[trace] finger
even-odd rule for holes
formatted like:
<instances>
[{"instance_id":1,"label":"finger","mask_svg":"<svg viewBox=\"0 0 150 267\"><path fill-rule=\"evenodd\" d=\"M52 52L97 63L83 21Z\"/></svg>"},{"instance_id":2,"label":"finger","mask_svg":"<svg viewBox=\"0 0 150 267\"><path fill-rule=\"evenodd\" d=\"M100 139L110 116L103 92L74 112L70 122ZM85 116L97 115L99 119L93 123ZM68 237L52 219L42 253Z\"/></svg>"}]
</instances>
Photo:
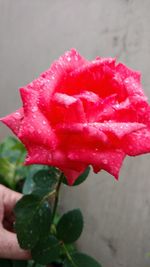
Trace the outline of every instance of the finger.
<instances>
[{"instance_id":1,"label":"finger","mask_svg":"<svg viewBox=\"0 0 150 267\"><path fill-rule=\"evenodd\" d=\"M10 232L2 228L0 228L0 258L14 259L19 260L26 260L31 259L31 256L29 251L24 250L20 248L17 239L16 234Z\"/></svg>"},{"instance_id":2,"label":"finger","mask_svg":"<svg viewBox=\"0 0 150 267\"><path fill-rule=\"evenodd\" d=\"M1 199L3 202L4 210L6 214L11 213L18 200L22 197L22 194L19 193L11 190L3 186L0 187L1 195L2 196Z\"/></svg>"},{"instance_id":3,"label":"finger","mask_svg":"<svg viewBox=\"0 0 150 267\"><path fill-rule=\"evenodd\" d=\"M4 214L4 207L2 202L2 198L0 196L0 225L3 220Z\"/></svg>"}]
</instances>

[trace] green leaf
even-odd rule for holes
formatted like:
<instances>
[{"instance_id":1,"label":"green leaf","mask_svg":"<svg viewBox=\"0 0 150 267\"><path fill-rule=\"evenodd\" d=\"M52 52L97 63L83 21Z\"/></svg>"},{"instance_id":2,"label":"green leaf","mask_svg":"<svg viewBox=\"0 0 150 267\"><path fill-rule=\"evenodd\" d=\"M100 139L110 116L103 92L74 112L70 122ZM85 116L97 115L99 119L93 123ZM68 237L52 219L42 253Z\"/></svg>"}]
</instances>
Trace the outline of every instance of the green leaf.
<instances>
[{"instance_id":1,"label":"green leaf","mask_svg":"<svg viewBox=\"0 0 150 267\"><path fill-rule=\"evenodd\" d=\"M37 267L46 267L46 265L42 265L37 263L32 260L30 261L28 261L28 263L27 267L34 267L32 266Z\"/></svg>"},{"instance_id":2,"label":"green leaf","mask_svg":"<svg viewBox=\"0 0 150 267\"><path fill-rule=\"evenodd\" d=\"M3 176L3 179L4 183L8 185L9 187L14 188L15 184L14 177L15 169L15 165L8 160L7 158L0 157L0 174L2 178Z\"/></svg>"},{"instance_id":3,"label":"green leaf","mask_svg":"<svg viewBox=\"0 0 150 267\"><path fill-rule=\"evenodd\" d=\"M43 196L49 193L54 187L54 186L57 182L56 176L55 173L54 173L49 170L42 170L38 171L38 172L34 174L33 179L34 183L33 188L33 194L40 195L38 196Z\"/></svg>"},{"instance_id":4,"label":"green leaf","mask_svg":"<svg viewBox=\"0 0 150 267\"><path fill-rule=\"evenodd\" d=\"M84 182L88 176L90 171L90 167L88 166L84 172L80 175L73 185L74 186L78 185Z\"/></svg>"},{"instance_id":5,"label":"green leaf","mask_svg":"<svg viewBox=\"0 0 150 267\"><path fill-rule=\"evenodd\" d=\"M102 267L101 264L96 261L96 260L89 256L85 254L80 253L76 253L72 255L71 254L72 262L67 259L65 261L63 267Z\"/></svg>"},{"instance_id":6,"label":"green leaf","mask_svg":"<svg viewBox=\"0 0 150 267\"><path fill-rule=\"evenodd\" d=\"M12 263L12 267L27 267L27 263L28 265L27 261L19 260L13 260Z\"/></svg>"},{"instance_id":7,"label":"green leaf","mask_svg":"<svg viewBox=\"0 0 150 267\"><path fill-rule=\"evenodd\" d=\"M26 179L25 180L23 188L23 194L29 194L33 191L34 185L33 177L38 171L47 169L47 166L43 165L32 165L28 166L25 166L29 168L25 169L28 171L25 174Z\"/></svg>"},{"instance_id":8,"label":"green leaf","mask_svg":"<svg viewBox=\"0 0 150 267\"><path fill-rule=\"evenodd\" d=\"M7 179L4 178L6 177L3 177L0 173L0 184L1 184L5 186L9 187L9 184L7 183Z\"/></svg>"},{"instance_id":9,"label":"green leaf","mask_svg":"<svg viewBox=\"0 0 150 267\"><path fill-rule=\"evenodd\" d=\"M76 252L77 252L77 247L76 249L75 244L65 244L65 246L70 254L72 254Z\"/></svg>"},{"instance_id":10,"label":"green leaf","mask_svg":"<svg viewBox=\"0 0 150 267\"><path fill-rule=\"evenodd\" d=\"M0 155L5 154L3 153L8 153L11 148L16 145L19 141L15 138L11 136L10 136L6 138L5 138L0 145Z\"/></svg>"},{"instance_id":11,"label":"green leaf","mask_svg":"<svg viewBox=\"0 0 150 267\"><path fill-rule=\"evenodd\" d=\"M37 262L41 264L48 264L59 259L60 247L59 241L54 236L50 235L45 239L36 244L36 246L32 249L31 254L32 254L32 258Z\"/></svg>"},{"instance_id":12,"label":"green leaf","mask_svg":"<svg viewBox=\"0 0 150 267\"><path fill-rule=\"evenodd\" d=\"M0 259L0 266L3 267L12 267L12 263L11 260L4 259Z\"/></svg>"},{"instance_id":13,"label":"green leaf","mask_svg":"<svg viewBox=\"0 0 150 267\"><path fill-rule=\"evenodd\" d=\"M84 182L88 176L90 171L90 167L88 166L84 172L78 177L72 186L76 186ZM67 185L68 185L68 183L66 177L64 177L63 183Z\"/></svg>"},{"instance_id":14,"label":"green leaf","mask_svg":"<svg viewBox=\"0 0 150 267\"><path fill-rule=\"evenodd\" d=\"M51 211L50 206L48 200L39 198L38 196L32 195L26 195L17 203L15 209L14 209L16 217L15 229L16 229L18 240L21 247L21 248L28 249L32 249L41 237L43 238L49 234L49 232L51 221Z\"/></svg>"},{"instance_id":15,"label":"green leaf","mask_svg":"<svg viewBox=\"0 0 150 267\"><path fill-rule=\"evenodd\" d=\"M19 142L15 142L17 143L12 146L13 151L14 150L18 150L23 153L24 152L26 151L25 146L22 144L24 143L22 143L18 141Z\"/></svg>"},{"instance_id":16,"label":"green leaf","mask_svg":"<svg viewBox=\"0 0 150 267\"><path fill-rule=\"evenodd\" d=\"M83 228L83 218L80 210L79 209L75 209L75 210L70 211L62 216L57 225L57 233L58 239L62 240L65 243L72 243L77 240L80 236L82 232Z\"/></svg>"},{"instance_id":17,"label":"green leaf","mask_svg":"<svg viewBox=\"0 0 150 267\"><path fill-rule=\"evenodd\" d=\"M0 173L2 177L3 175L3 184L5 184L9 187L15 190L17 182L23 178L22 175L22 173L25 168L22 163L23 163L25 157L26 151L25 153L25 149L21 143L16 139L12 137L9 137L3 141L0 145ZM15 147L18 146L19 148Z\"/></svg>"},{"instance_id":18,"label":"green leaf","mask_svg":"<svg viewBox=\"0 0 150 267\"><path fill-rule=\"evenodd\" d=\"M0 148L0 156L3 157L7 158L8 159L12 162L16 162L16 160L19 160L20 162L20 158L22 161L21 155L25 156L26 152L25 148L24 147L21 143L20 141L19 141L15 138L10 136L10 137L7 138L1 143Z\"/></svg>"}]
</instances>

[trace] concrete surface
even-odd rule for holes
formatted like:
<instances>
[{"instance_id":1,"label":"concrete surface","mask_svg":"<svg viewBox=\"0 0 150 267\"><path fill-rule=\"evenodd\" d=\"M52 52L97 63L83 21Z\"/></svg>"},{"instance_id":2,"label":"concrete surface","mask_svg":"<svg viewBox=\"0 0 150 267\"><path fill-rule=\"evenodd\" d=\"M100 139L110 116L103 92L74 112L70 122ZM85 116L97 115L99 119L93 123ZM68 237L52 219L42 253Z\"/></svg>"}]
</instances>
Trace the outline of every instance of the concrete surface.
<instances>
[{"instance_id":1,"label":"concrete surface","mask_svg":"<svg viewBox=\"0 0 150 267\"><path fill-rule=\"evenodd\" d=\"M127 64L131 67L141 71L143 79L143 86L147 95L150 97L150 15L149 17L150 4L149 0L47 0L0 0L0 116L6 115L20 106L20 101L18 92L18 88L32 80L41 72L48 68L52 61L57 58L67 49L74 47L87 58L91 59L98 55L101 56L113 56ZM111 176L104 172L97 175L91 174L88 180L78 188L64 189L66 197L62 196L63 202L62 209L67 210L76 207L80 207L84 213L85 219L85 229L79 244L81 250L94 256L102 263L103 267L150 267L150 256L148 256L150 249L150 155L145 155L140 157L127 159L125 162L120 174L120 182L115 182ZM9 133L5 126L1 126L0 131L0 139Z\"/></svg>"}]
</instances>

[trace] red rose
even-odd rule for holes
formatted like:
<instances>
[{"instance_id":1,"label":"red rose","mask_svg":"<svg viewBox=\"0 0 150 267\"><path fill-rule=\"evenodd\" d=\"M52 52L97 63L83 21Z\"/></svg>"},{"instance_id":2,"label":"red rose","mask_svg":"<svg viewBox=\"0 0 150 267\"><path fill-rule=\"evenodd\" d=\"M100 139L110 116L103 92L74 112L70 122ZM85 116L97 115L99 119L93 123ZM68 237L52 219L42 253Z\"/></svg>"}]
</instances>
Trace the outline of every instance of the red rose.
<instances>
[{"instance_id":1,"label":"red rose","mask_svg":"<svg viewBox=\"0 0 150 267\"><path fill-rule=\"evenodd\" d=\"M23 107L12 114L1 119L6 125L10 127L27 148L28 154L26 160L26 164L44 164L56 166L62 170L66 176L70 185L74 183L75 179L83 172L88 165L92 165L95 172L99 172L102 168L117 178L123 160L126 155L134 156L144 153L150 152L150 107L141 87L140 80L140 74L128 68L124 65L120 63L116 64L115 59L109 58L98 58L90 63L78 54L75 50L71 50L54 62L51 67L38 78L26 86L20 89Z\"/></svg>"}]
</instances>

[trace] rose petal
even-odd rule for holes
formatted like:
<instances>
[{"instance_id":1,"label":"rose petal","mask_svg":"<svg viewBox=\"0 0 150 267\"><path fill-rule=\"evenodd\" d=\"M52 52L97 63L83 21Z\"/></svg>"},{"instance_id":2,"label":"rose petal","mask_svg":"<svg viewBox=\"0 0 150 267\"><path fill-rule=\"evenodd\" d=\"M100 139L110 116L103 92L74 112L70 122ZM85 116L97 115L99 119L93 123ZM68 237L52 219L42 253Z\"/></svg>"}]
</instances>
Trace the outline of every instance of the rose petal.
<instances>
[{"instance_id":1,"label":"rose petal","mask_svg":"<svg viewBox=\"0 0 150 267\"><path fill-rule=\"evenodd\" d=\"M119 139L123 137L125 135L143 128L145 128L145 125L141 123L125 123L111 122L108 122L104 123L92 123L86 126L88 127L92 127L97 129L98 130L102 131L106 133L109 132L115 134Z\"/></svg>"},{"instance_id":2,"label":"rose petal","mask_svg":"<svg viewBox=\"0 0 150 267\"><path fill-rule=\"evenodd\" d=\"M23 104L24 112L25 115L29 115L37 111L38 109L38 105L37 107L38 101L38 93L35 91L31 89L30 90L26 88L20 88L20 93L22 100Z\"/></svg>"},{"instance_id":3,"label":"rose petal","mask_svg":"<svg viewBox=\"0 0 150 267\"><path fill-rule=\"evenodd\" d=\"M51 151L50 149L44 148L42 145L41 147L33 144L28 147L28 154L26 158L25 164L27 165L34 164L44 164L57 167L62 170L65 174L67 178L69 184L71 184L73 180L74 182L75 175L75 173L77 178L84 170L87 166L88 165L81 163L83 162L75 162L69 159L68 158L66 154L63 151L59 150Z\"/></svg>"},{"instance_id":4,"label":"rose petal","mask_svg":"<svg viewBox=\"0 0 150 267\"><path fill-rule=\"evenodd\" d=\"M79 160L83 162L88 165L90 165L91 164L96 172L100 170L100 169L104 169L105 170L111 174L117 179L118 179L119 171L121 167L125 154L123 151L119 150L113 150L103 151L93 150L85 149L87 150L83 150L73 151L69 153L68 154L68 158L72 160L78 161Z\"/></svg>"},{"instance_id":5,"label":"rose petal","mask_svg":"<svg viewBox=\"0 0 150 267\"><path fill-rule=\"evenodd\" d=\"M84 108L84 110L86 117L86 121L93 122L91 121L95 121L96 117L98 117L99 113L102 108L103 101L98 95L93 92L89 91L84 91L78 94L74 95L74 98L79 99L81 100Z\"/></svg>"},{"instance_id":6,"label":"rose petal","mask_svg":"<svg viewBox=\"0 0 150 267\"><path fill-rule=\"evenodd\" d=\"M138 131L131 133L123 138L122 141L122 147L125 153L130 156L134 156L139 155L145 153L149 153L150 151L150 128L145 128L147 129L142 129Z\"/></svg>"},{"instance_id":7,"label":"rose petal","mask_svg":"<svg viewBox=\"0 0 150 267\"><path fill-rule=\"evenodd\" d=\"M77 99L71 96L69 96L65 94L56 93L53 98L53 101L51 101L50 112L48 115L49 119L51 122L54 125L60 122L65 122L68 124L74 122L86 122L86 118L84 110L83 105L80 99ZM55 117L54 115L55 113Z\"/></svg>"},{"instance_id":8,"label":"rose petal","mask_svg":"<svg viewBox=\"0 0 150 267\"><path fill-rule=\"evenodd\" d=\"M45 164L54 166L59 168L64 172L67 177L69 184L72 184L79 175L87 166L92 164L95 173L103 169L109 172L117 178L123 160L126 154L133 155L150 152L150 108L141 86L139 73L132 70L121 64L115 65L115 59L108 58L106 59L98 58L90 63L78 54L74 49L65 54L52 64L50 68L31 83L20 89L23 104L23 108L12 114L6 117L1 119L5 124L9 126L25 145L28 151L27 164Z\"/></svg>"},{"instance_id":9,"label":"rose petal","mask_svg":"<svg viewBox=\"0 0 150 267\"><path fill-rule=\"evenodd\" d=\"M81 92L86 90L91 91L98 94L101 97L105 97L116 92L116 89L119 90L116 87L116 81L113 88L113 81L112 79L114 75L114 71L115 61L114 59L108 59L104 60L96 60L89 63L77 69L70 73L66 79L65 79L63 87L61 89L62 91L71 95L81 93ZM104 88L101 91L100 88ZM111 83L111 85L108 84Z\"/></svg>"},{"instance_id":10,"label":"rose petal","mask_svg":"<svg viewBox=\"0 0 150 267\"><path fill-rule=\"evenodd\" d=\"M134 71L123 64L121 63L120 63L116 65L116 70L122 80L124 80L129 77L132 77L136 82L140 83L141 79L141 75L140 72L136 71Z\"/></svg>"},{"instance_id":11,"label":"rose petal","mask_svg":"<svg viewBox=\"0 0 150 267\"><path fill-rule=\"evenodd\" d=\"M63 124L57 125L57 129L58 129L65 133L66 132L82 134L84 132L88 133L88 131L91 135L96 136L97 134L101 134L101 132L105 133L109 132L115 134L118 138L122 138L125 135L138 130L146 127L145 124L139 123L128 123L120 122L122 123L112 122L107 122L103 123L95 122L93 123L75 123L69 124L65 123Z\"/></svg>"},{"instance_id":12,"label":"rose petal","mask_svg":"<svg viewBox=\"0 0 150 267\"><path fill-rule=\"evenodd\" d=\"M22 120L24 116L24 113L22 108L19 109L15 112L5 117L0 119L0 121L1 121L9 127L13 132L15 134L18 136L18 134L21 124Z\"/></svg>"},{"instance_id":13,"label":"rose petal","mask_svg":"<svg viewBox=\"0 0 150 267\"><path fill-rule=\"evenodd\" d=\"M28 154L27 155L25 162L26 165L35 164L39 164L52 165L52 157L51 150L43 147L44 146L33 145L35 144L29 144L31 145L27 145Z\"/></svg>"},{"instance_id":14,"label":"rose petal","mask_svg":"<svg viewBox=\"0 0 150 267\"><path fill-rule=\"evenodd\" d=\"M43 115L37 110L31 116L30 112L28 117L27 114L22 121L22 123L19 130L18 136L21 141L28 147L32 144L39 144L47 147L48 148L54 149L57 145L58 141L54 131L51 127L49 123Z\"/></svg>"},{"instance_id":15,"label":"rose petal","mask_svg":"<svg viewBox=\"0 0 150 267\"><path fill-rule=\"evenodd\" d=\"M45 114L48 112L51 99L53 93L58 90L59 92L63 86L64 77L68 75L75 68L79 67L83 65L87 62L75 49L73 49L67 52L51 65L49 69L40 75L40 77L28 85L26 86L29 88L35 89L39 91L39 106L43 113Z\"/></svg>"},{"instance_id":16,"label":"rose petal","mask_svg":"<svg viewBox=\"0 0 150 267\"><path fill-rule=\"evenodd\" d=\"M60 76L61 72L64 75L69 73L75 69L80 67L86 64L88 61L81 56L75 49L71 49L70 51L65 52L65 54L63 55L56 61L52 64L49 70L49 72L53 73L55 76L58 72Z\"/></svg>"},{"instance_id":17,"label":"rose petal","mask_svg":"<svg viewBox=\"0 0 150 267\"><path fill-rule=\"evenodd\" d=\"M141 86L142 85L135 81L135 79L133 77L129 77L124 80L125 87L127 91L128 95L128 97L134 96L135 99L135 96L138 100L139 98L139 101L143 100L147 101L147 97L144 94L143 90Z\"/></svg>"}]
</instances>

